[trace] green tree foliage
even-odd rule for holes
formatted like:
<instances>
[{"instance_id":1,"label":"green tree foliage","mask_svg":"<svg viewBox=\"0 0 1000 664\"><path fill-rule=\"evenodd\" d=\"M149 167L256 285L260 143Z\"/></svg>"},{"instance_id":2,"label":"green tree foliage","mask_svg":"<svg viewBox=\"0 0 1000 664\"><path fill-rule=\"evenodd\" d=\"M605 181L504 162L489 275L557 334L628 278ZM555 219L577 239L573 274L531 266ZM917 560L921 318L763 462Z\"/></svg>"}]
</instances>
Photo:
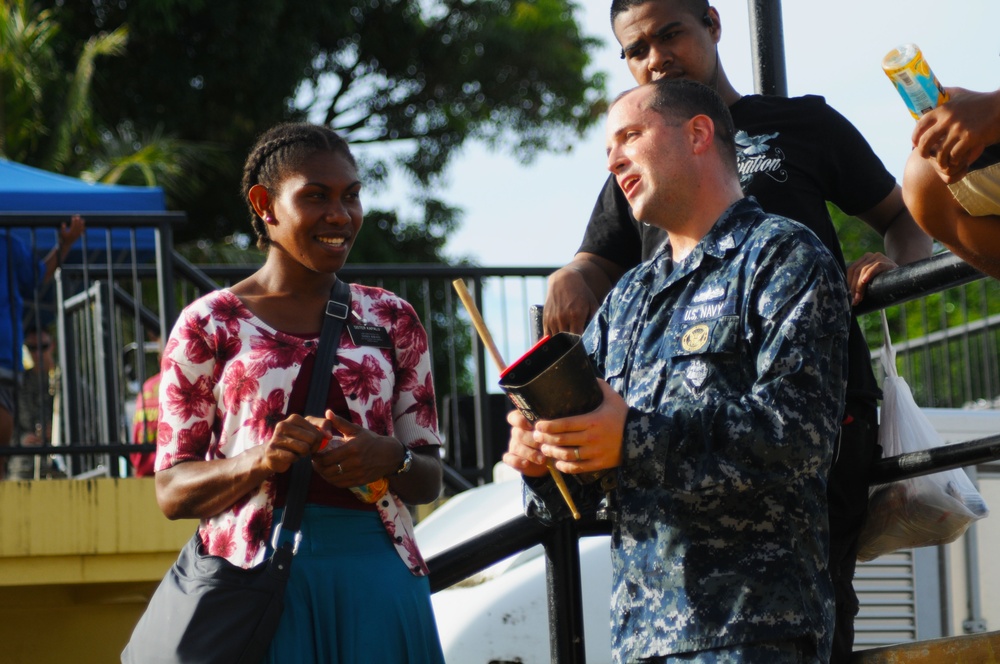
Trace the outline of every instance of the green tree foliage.
<instances>
[{"instance_id":1,"label":"green tree foliage","mask_svg":"<svg viewBox=\"0 0 1000 664\"><path fill-rule=\"evenodd\" d=\"M110 129L94 111L92 82L99 65L124 54L128 40L128 27L122 24L111 31L74 37L65 33L54 10L41 8L30 0L14 0L0 10L0 156L51 171L78 176L87 181L139 185L161 185L172 204L198 191L203 182L199 176L208 163L215 165L224 155L207 143L196 144L163 135L159 130L137 134L127 120Z\"/></svg>"},{"instance_id":2,"label":"green tree foliage","mask_svg":"<svg viewBox=\"0 0 1000 664\"><path fill-rule=\"evenodd\" d=\"M43 105L23 94L8 127L36 126L35 140L20 161L46 166L35 158L67 99L86 103L72 135L77 161L59 170L103 181L164 186L170 207L187 212L189 223L174 233L193 262L253 262L263 257L244 240L249 227L238 187L243 158L258 134L279 121L308 119L329 124L355 145L378 145L380 156L361 164L367 192L378 186L392 168L403 169L421 189L423 219L403 220L393 211L367 210L365 227L350 262L430 263L443 261L447 236L458 224L460 213L433 192L450 160L468 140L480 140L527 161L540 150L565 150L598 120L603 109L603 75L587 72L597 41L580 34L573 0L336 0L330 3L295 0L36 0L16 0L36 35L37 65L22 54L1 61L21 68L18 81L54 92ZM446 358L445 345L466 357L470 343L468 330L450 331L457 305L446 288L422 289L384 283L407 297L429 302L434 312L425 322L434 338L436 357ZM94 36L118 35L113 48L87 56L86 46ZM84 71L89 88L78 88L65 72ZM447 381L454 368L434 367L439 380ZM35 85L33 77L48 72L53 77ZM464 367L457 367L457 383L467 380ZM6 69L2 69L0 93L5 93Z\"/></svg>"},{"instance_id":3,"label":"green tree foliage","mask_svg":"<svg viewBox=\"0 0 1000 664\"><path fill-rule=\"evenodd\" d=\"M126 56L104 62L95 79L95 109L113 126L126 121L145 132L157 127L184 140L224 144L233 163L239 164L256 135L278 121L308 118L334 126L354 145L373 143L391 147L390 159L431 195L446 165L467 140L483 140L526 160L540 150L565 149L598 119L603 107L603 76L586 72L597 41L580 35L573 0L344 0L308 3L287 0L94 0L86 3L51 2L62 27L78 37L127 25L131 35ZM221 237L245 226L242 202L234 193L239 178L235 165L214 176L204 195L181 202L193 223L178 233ZM366 164L365 181L376 182L394 165L378 161Z\"/></svg>"},{"instance_id":4,"label":"green tree foliage","mask_svg":"<svg viewBox=\"0 0 1000 664\"><path fill-rule=\"evenodd\" d=\"M984 279L888 308L886 312L890 335L897 345L897 369L907 378L917 404L929 407L962 407L977 399L994 399L1000 380L998 376L996 350L1000 341L1000 332L993 326L983 325L1000 312L1000 281ZM867 252L884 252L883 242L879 234L857 217L847 215L832 204L827 203L848 264ZM858 320L870 348L874 351L881 349L884 339L880 312L861 315ZM882 376L881 367L876 363L876 374ZM898 347L899 340L907 340L907 345ZM956 329L966 331L961 335L953 334ZM946 341L944 337L948 329L952 331Z\"/></svg>"},{"instance_id":5,"label":"green tree foliage","mask_svg":"<svg viewBox=\"0 0 1000 664\"><path fill-rule=\"evenodd\" d=\"M40 11L28 0L13 0L0 14L0 154L9 159L61 172L69 171L84 158L73 148L76 142L96 142L90 100L90 89L97 58L122 54L127 40L127 28L121 27L111 32L90 36L73 48L71 62L61 62L57 56L60 45L60 29L51 11Z\"/></svg>"},{"instance_id":6,"label":"green tree foliage","mask_svg":"<svg viewBox=\"0 0 1000 664\"><path fill-rule=\"evenodd\" d=\"M351 251L350 259L352 263L417 263L426 262L426 257L441 255L445 247L448 235L458 227L458 210L430 197L423 202L423 219L419 221L405 221L400 219L397 213L377 210L366 212L364 225Z\"/></svg>"}]
</instances>

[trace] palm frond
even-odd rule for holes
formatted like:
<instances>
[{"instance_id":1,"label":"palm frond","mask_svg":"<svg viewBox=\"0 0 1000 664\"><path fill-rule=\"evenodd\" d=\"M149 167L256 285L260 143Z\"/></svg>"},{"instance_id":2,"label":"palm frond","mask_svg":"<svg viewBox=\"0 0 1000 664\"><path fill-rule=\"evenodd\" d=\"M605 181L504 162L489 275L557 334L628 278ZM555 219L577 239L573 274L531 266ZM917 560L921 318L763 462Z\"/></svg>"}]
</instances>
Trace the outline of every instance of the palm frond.
<instances>
[{"instance_id":1,"label":"palm frond","mask_svg":"<svg viewBox=\"0 0 1000 664\"><path fill-rule=\"evenodd\" d=\"M188 200L204 188L208 174L227 166L229 160L222 146L210 143L185 141L171 136L165 136L160 127L148 134L137 134L131 124L123 123L113 132L105 132L101 139L101 144L92 166L79 175L86 181L141 186L161 186L170 200Z\"/></svg>"},{"instance_id":2,"label":"palm frond","mask_svg":"<svg viewBox=\"0 0 1000 664\"><path fill-rule=\"evenodd\" d=\"M128 40L128 26L122 26L113 31L93 36L87 41L83 48L67 91L64 108L55 126L53 138L46 165L53 170L61 171L71 158L74 138L85 133L92 115L92 107L90 101L90 87L94 72L96 59L100 56L117 56L123 54Z\"/></svg>"}]
</instances>

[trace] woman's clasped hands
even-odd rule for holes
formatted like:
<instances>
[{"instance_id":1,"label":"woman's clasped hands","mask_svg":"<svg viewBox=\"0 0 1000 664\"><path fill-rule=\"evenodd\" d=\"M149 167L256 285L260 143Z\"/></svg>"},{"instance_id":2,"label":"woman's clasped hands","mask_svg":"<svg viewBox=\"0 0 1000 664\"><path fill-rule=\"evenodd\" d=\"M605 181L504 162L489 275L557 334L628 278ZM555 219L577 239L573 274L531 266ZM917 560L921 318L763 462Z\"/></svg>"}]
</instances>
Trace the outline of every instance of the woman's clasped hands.
<instances>
[{"instance_id":1,"label":"woman's clasped hands","mask_svg":"<svg viewBox=\"0 0 1000 664\"><path fill-rule=\"evenodd\" d=\"M293 414L277 424L270 440L265 447L265 464L276 473L286 472L300 458L311 456L313 469L328 483L341 488L347 488L366 485L393 474L399 466L403 451L402 443L392 437L379 435L327 410L324 418Z\"/></svg>"}]
</instances>

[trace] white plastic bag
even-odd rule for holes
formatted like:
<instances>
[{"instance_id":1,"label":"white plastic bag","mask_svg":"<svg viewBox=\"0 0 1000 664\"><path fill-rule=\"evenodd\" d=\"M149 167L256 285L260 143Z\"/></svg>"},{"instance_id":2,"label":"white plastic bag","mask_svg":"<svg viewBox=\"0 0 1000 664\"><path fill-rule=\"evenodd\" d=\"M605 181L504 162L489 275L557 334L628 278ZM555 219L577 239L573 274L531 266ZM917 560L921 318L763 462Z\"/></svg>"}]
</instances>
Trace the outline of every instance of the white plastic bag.
<instances>
[{"instance_id":1,"label":"white plastic bag","mask_svg":"<svg viewBox=\"0 0 1000 664\"><path fill-rule=\"evenodd\" d=\"M861 534L858 560L864 562L897 550L952 542L964 533L972 522L988 515L988 507L963 469L959 468L876 486L871 489L868 518ZM897 373L884 311L882 321L885 341L881 360L886 374L883 389L884 394L880 419L879 440L885 457L926 450L945 444L926 416L914 402L909 386Z\"/></svg>"}]
</instances>

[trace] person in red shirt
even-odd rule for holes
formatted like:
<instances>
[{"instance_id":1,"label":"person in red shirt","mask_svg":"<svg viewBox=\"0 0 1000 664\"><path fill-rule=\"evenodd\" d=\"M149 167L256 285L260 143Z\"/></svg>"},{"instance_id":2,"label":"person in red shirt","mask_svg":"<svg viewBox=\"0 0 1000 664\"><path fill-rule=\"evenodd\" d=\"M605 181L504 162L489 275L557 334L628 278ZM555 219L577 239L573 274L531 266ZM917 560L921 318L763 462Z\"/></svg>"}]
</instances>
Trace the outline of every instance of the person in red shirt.
<instances>
[{"instance_id":1,"label":"person in red shirt","mask_svg":"<svg viewBox=\"0 0 1000 664\"><path fill-rule=\"evenodd\" d=\"M159 413L158 396L161 375L157 373L145 381L140 392L136 397L135 410L133 418L132 442L139 444L150 444L156 442L157 426L157 421ZM130 462L136 477L148 477L154 475L155 452L135 453L129 455Z\"/></svg>"}]
</instances>

